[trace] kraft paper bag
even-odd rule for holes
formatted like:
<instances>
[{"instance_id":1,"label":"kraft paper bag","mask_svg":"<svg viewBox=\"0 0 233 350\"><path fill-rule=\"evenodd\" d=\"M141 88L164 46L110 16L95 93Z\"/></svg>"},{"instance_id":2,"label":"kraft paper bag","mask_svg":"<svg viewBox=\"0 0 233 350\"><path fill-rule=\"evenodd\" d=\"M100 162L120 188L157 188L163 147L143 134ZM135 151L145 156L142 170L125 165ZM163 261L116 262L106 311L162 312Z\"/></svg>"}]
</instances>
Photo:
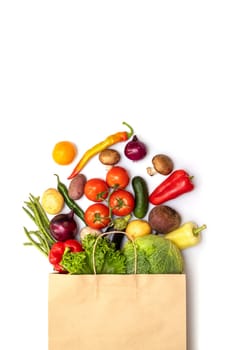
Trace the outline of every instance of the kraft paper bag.
<instances>
[{"instance_id":1,"label":"kraft paper bag","mask_svg":"<svg viewBox=\"0 0 233 350\"><path fill-rule=\"evenodd\" d=\"M48 350L182 350L186 350L186 274L126 275L72 275L50 274L48 288Z\"/></svg>"}]
</instances>

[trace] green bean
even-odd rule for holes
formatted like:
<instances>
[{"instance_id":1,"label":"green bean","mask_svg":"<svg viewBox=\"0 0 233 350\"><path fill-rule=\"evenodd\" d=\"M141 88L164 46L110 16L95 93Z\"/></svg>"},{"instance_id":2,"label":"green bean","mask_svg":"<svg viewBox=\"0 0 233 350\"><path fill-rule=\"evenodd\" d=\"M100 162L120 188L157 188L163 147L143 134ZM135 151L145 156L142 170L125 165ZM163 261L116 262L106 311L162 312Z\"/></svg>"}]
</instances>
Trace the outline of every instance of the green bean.
<instances>
[{"instance_id":1,"label":"green bean","mask_svg":"<svg viewBox=\"0 0 233 350\"><path fill-rule=\"evenodd\" d=\"M50 235L49 225L50 221L45 211L40 203L39 198L34 196L30 193L29 201L25 201L26 207L23 207L23 209L30 218L36 225L38 229L37 231L29 231L24 227L24 231L26 235L30 242L24 245L32 245L41 251L44 255L48 256L51 246L57 241Z\"/></svg>"},{"instance_id":2,"label":"green bean","mask_svg":"<svg viewBox=\"0 0 233 350\"><path fill-rule=\"evenodd\" d=\"M39 229L44 235L47 239L51 246L55 241L49 233L49 227L43 222L43 218L41 218L40 213L35 203L33 202L31 203L33 212L35 217L35 222Z\"/></svg>"},{"instance_id":3,"label":"green bean","mask_svg":"<svg viewBox=\"0 0 233 350\"><path fill-rule=\"evenodd\" d=\"M35 247L47 257L48 257L49 251L50 250L48 245L46 241L40 236L40 232L38 231L28 231L24 226L24 231L30 242L25 243L24 245L32 245ZM32 238L32 235L35 235L38 239L40 243L39 243Z\"/></svg>"},{"instance_id":4,"label":"green bean","mask_svg":"<svg viewBox=\"0 0 233 350\"><path fill-rule=\"evenodd\" d=\"M49 223L50 223L47 215L45 211L40 203L39 199L41 198L39 197L35 197L31 194L30 193L30 197L34 204L39 215L40 215L41 221L45 226L49 227Z\"/></svg>"},{"instance_id":5,"label":"green bean","mask_svg":"<svg viewBox=\"0 0 233 350\"><path fill-rule=\"evenodd\" d=\"M23 209L34 222L35 222L35 218L32 214L27 208L23 207ZM29 203L27 202L24 203L29 206Z\"/></svg>"}]
</instances>

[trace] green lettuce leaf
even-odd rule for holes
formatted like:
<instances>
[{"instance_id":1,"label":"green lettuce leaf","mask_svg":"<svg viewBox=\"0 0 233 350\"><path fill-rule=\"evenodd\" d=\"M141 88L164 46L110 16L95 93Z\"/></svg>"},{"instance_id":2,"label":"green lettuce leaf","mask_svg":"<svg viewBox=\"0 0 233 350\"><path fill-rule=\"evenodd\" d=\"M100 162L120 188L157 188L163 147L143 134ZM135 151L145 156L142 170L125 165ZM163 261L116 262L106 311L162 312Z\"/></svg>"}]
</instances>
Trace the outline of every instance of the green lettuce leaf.
<instances>
[{"instance_id":1,"label":"green lettuce leaf","mask_svg":"<svg viewBox=\"0 0 233 350\"><path fill-rule=\"evenodd\" d=\"M98 236L88 234L83 238L82 244L84 251L82 252L73 252L66 251L63 255L62 259L61 264L69 273L74 274L94 274L93 259L93 252L95 243L96 243L94 255L95 266L97 274L122 274L126 273L126 259L122 252L115 249L115 244L111 242L108 238L103 236L98 238L97 244L96 241Z\"/></svg>"},{"instance_id":2,"label":"green lettuce leaf","mask_svg":"<svg viewBox=\"0 0 233 350\"><path fill-rule=\"evenodd\" d=\"M63 255L62 261L61 261L60 265L67 271L71 274L88 274L92 273L90 268L88 264L87 263L87 257L85 253L86 252L80 252L76 253L74 252L66 251Z\"/></svg>"}]
</instances>

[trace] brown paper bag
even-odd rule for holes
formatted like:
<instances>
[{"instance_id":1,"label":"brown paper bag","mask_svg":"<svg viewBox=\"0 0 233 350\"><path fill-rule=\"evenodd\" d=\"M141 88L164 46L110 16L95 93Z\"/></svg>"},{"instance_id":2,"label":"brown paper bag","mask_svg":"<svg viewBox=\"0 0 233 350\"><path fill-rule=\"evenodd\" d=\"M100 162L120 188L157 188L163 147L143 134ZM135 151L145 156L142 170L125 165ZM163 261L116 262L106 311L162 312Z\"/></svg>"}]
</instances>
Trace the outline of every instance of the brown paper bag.
<instances>
[{"instance_id":1,"label":"brown paper bag","mask_svg":"<svg viewBox=\"0 0 233 350\"><path fill-rule=\"evenodd\" d=\"M160 350L186 350L186 274L128 275L73 275L49 274L48 321L48 332L49 350Z\"/></svg>"}]
</instances>

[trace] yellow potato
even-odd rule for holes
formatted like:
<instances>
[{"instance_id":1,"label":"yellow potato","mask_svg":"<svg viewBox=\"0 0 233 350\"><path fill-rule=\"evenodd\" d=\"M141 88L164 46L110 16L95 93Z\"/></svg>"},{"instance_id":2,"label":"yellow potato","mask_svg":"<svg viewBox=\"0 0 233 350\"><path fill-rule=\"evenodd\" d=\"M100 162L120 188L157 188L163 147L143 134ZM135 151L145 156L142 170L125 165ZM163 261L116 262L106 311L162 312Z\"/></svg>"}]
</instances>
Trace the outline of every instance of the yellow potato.
<instances>
[{"instance_id":1,"label":"yellow potato","mask_svg":"<svg viewBox=\"0 0 233 350\"><path fill-rule=\"evenodd\" d=\"M48 214L52 214L52 215L60 213L64 206L64 199L60 192L56 189L54 188L50 188L46 190L45 190L42 196L41 200L41 204L44 209Z\"/></svg>"},{"instance_id":2,"label":"yellow potato","mask_svg":"<svg viewBox=\"0 0 233 350\"><path fill-rule=\"evenodd\" d=\"M147 235L152 233L152 229L150 224L145 220L136 219L131 221L130 221L126 228L125 232L129 238L133 239Z\"/></svg>"}]
</instances>

